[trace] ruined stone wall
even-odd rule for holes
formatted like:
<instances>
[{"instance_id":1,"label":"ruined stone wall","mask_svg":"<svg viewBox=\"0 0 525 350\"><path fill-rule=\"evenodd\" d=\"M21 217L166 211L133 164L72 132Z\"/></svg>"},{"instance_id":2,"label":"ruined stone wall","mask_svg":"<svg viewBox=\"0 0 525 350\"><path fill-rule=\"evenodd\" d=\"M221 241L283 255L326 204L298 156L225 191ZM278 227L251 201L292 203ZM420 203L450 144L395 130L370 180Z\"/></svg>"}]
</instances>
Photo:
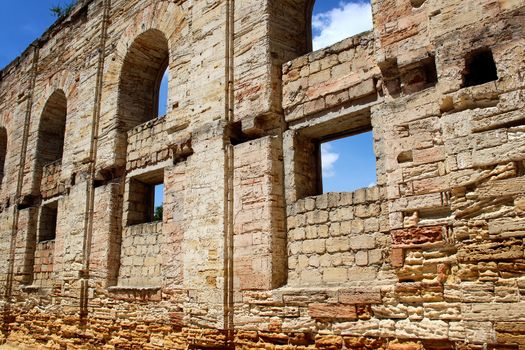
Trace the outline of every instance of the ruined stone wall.
<instances>
[{"instance_id":1,"label":"ruined stone wall","mask_svg":"<svg viewBox=\"0 0 525 350\"><path fill-rule=\"evenodd\" d=\"M83 0L0 73L0 128L0 160L5 159L0 194L0 283L2 315L0 341L31 349L275 349L520 349L525 347L524 205L525 3L521 0L373 0L374 29L309 54L311 1L91 0ZM321 142L370 130L373 134L378 184L352 192L323 193L319 157ZM169 67L168 110L160 119L154 113L161 73ZM154 222L149 215L152 185L164 183L163 221Z\"/></svg>"}]
</instances>

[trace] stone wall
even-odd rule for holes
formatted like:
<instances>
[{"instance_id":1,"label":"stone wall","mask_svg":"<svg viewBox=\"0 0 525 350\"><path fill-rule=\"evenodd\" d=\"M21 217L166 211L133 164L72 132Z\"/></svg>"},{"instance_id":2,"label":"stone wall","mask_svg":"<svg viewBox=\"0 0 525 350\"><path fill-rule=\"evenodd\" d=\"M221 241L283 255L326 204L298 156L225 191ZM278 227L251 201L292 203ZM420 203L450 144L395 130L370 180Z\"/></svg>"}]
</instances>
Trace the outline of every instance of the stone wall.
<instances>
[{"instance_id":1,"label":"stone wall","mask_svg":"<svg viewBox=\"0 0 525 350\"><path fill-rule=\"evenodd\" d=\"M34 279L33 284L40 287L51 287L53 284L52 271L53 273L53 259L54 251L55 247L54 240L51 240L38 243L35 250L34 273Z\"/></svg>"},{"instance_id":2,"label":"stone wall","mask_svg":"<svg viewBox=\"0 0 525 350\"><path fill-rule=\"evenodd\" d=\"M164 248L161 223L148 223L127 227L123 231L121 246L121 256L118 285L121 286L131 286L144 287L159 286L161 283L161 267L162 263L160 251Z\"/></svg>"},{"instance_id":3,"label":"stone wall","mask_svg":"<svg viewBox=\"0 0 525 350\"><path fill-rule=\"evenodd\" d=\"M294 286L344 285L360 281L375 281L383 279L389 273L382 268L383 263L389 252L388 219L385 215L379 187L375 187L347 193L330 193L299 200L288 210L288 286Z\"/></svg>"},{"instance_id":4,"label":"stone wall","mask_svg":"<svg viewBox=\"0 0 525 350\"><path fill-rule=\"evenodd\" d=\"M59 194L64 190L61 188L60 179L61 169L62 165L60 160L52 163L48 164L43 168L42 175L42 179L40 187L43 199L49 199Z\"/></svg>"},{"instance_id":5,"label":"stone wall","mask_svg":"<svg viewBox=\"0 0 525 350\"><path fill-rule=\"evenodd\" d=\"M519 0L372 0L374 29L309 54L312 1L82 0L12 63L0 72L0 164L4 163L0 193L0 331L0 341L31 349L415 349L520 349L525 347L524 213L525 135L525 4ZM351 192L323 193L319 147L323 142L367 131L373 131L377 184ZM154 112L160 74L169 67L168 113L159 119ZM163 221L152 222L152 185L164 183Z\"/></svg>"},{"instance_id":6,"label":"stone wall","mask_svg":"<svg viewBox=\"0 0 525 350\"><path fill-rule=\"evenodd\" d=\"M327 50L322 50L301 57L283 65L283 105L287 122L293 122L303 117L325 111L332 108L344 105L356 100L368 98L372 99L377 98L376 86L380 76L380 71L374 59L375 49L374 36L370 33L366 33L345 40L332 46Z\"/></svg>"}]
</instances>

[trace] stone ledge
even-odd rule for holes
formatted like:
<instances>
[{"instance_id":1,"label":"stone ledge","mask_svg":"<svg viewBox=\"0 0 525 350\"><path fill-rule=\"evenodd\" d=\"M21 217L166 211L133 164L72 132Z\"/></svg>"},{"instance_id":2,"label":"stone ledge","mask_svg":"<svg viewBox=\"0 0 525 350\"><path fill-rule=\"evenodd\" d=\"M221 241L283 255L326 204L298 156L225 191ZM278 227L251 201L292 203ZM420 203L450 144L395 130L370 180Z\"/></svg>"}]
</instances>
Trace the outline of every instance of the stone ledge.
<instances>
[{"instance_id":1,"label":"stone ledge","mask_svg":"<svg viewBox=\"0 0 525 350\"><path fill-rule=\"evenodd\" d=\"M351 192L329 192L313 196L309 196L304 198L299 199L294 203L288 204L288 210L296 215L315 210L327 210L337 208L376 203L382 203L386 198L386 193L384 188L380 186L372 186L374 187L361 188Z\"/></svg>"},{"instance_id":2,"label":"stone ledge","mask_svg":"<svg viewBox=\"0 0 525 350\"><path fill-rule=\"evenodd\" d=\"M44 293L47 291L53 290L52 289L52 287L48 287L36 285L25 285L20 287L23 292L30 293Z\"/></svg>"},{"instance_id":3,"label":"stone ledge","mask_svg":"<svg viewBox=\"0 0 525 350\"><path fill-rule=\"evenodd\" d=\"M163 222L164 221L159 220L157 221L149 222L125 226L123 229L124 232L128 232L132 234L158 233L162 232Z\"/></svg>"},{"instance_id":4,"label":"stone ledge","mask_svg":"<svg viewBox=\"0 0 525 350\"><path fill-rule=\"evenodd\" d=\"M162 128L165 123L166 125L166 120L165 116L158 116L160 117L155 117L143 123L136 126L130 130L128 132L128 138L132 138L134 135L139 134L144 131L152 129L158 126L162 126Z\"/></svg>"},{"instance_id":5,"label":"stone ledge","mask_svg":"<svg viewBox=\"0 0 525 350\"><path fill-rule=\"evenodd\" d=\"M117 299L123 300L138 301L161 301L162 297L161 286L112 286L107 288L107 291Z\"/></svg>"},{"instance_id":6,"label":"stone ledge","mask_svg":"<svg viewBox=\"0 0 525 350\"><path fill-rule=\"evenodd\" d=\"M128 293L129 292L157 292L161 290L161 286L146 286L142 287L136 286L111 286L106 289L110 292L117 293L124 292Z\"/></svg>"}]
</instances>

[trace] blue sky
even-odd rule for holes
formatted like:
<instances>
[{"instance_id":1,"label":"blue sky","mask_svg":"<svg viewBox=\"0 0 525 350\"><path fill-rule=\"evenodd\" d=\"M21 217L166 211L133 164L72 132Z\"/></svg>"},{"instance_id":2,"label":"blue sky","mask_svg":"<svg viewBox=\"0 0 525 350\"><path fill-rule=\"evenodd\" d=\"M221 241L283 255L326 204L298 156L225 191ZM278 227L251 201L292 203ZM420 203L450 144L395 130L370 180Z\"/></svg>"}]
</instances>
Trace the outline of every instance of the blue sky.
<instances>
[{"instance_id":1,"label":"blue sky","mask_svg":"<svg viewBox=\"0 0 525 350\"><path fill-rule=\"evenodd\" d=\"M372 149L372 133L365 134L324 144L322 148L323 160L323 183L324 191L350 191L373 184L376 180L375 169L375 160ZM56 20L49 9L58 4L66 4L70 0L5 0L0 11L0 67L4 67L18 56ZM317 0L315 6L312 20L314 49L322 48L348 37L372 28L370 4L369 0ZM165 115L167 103L167 76L165 76L161 85L161 91L159 99L159 115ZM160 188L156 191L161 192Z\"/></svg>"},{"instance_id":2,"label":"blue sky","mask_svg":"<svg viewBox=\"0 0 525 350\"><path fill-rule=\"evenodd\" d=\"M373 147L373 136L372 131L329 142L322 145L323 181L323 192L350 192L360 188L369 187L376 184L376 162Z\"/></svg>"},{"instance_id":3,"label":"blue sky","mask_svg":"<svg viewBox=\"0 0 525 350\"><path fill-rule=\"evenodd\" d=\"M51 13L50 8L60 2L56 0L4 0L2 3L2 11L0 11L0 48L0 67L4 67L18 56L54 22L56 18Z\"/></svg>"},{"instance_id":4,"label":"blue sky","mask_svg":"<svg viewBox=\"0 0 525 350\"><path fill-rule=\"evenodd\" d=\"M314 50L322 48L344 39L350 36L372 29L372 16L370 0L316 0L314 8L312 21L313 39L313 46Z\"/></svg>"}]
</instances>

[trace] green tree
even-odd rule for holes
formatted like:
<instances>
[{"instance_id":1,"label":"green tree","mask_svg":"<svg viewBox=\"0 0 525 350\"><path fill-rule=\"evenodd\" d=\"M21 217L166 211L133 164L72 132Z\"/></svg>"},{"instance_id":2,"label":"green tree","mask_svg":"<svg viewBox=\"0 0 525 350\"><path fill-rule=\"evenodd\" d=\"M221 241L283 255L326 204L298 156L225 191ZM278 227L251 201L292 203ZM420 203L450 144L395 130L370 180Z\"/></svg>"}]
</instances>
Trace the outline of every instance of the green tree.
<instances>
[{"instance_id":1,"label":"green tree","mask_svg":"<svg viewBox=\"0 0 525 350\"><path fill-rule=\"evenodd\" d=\"M65 4L64 5L60 3L50 8L50 10L55 17L60 18L68 15L76 4L76 0Z\"/></svg>"},{"instance_id":2,"label":"green tree","mask_svg":"<svg viewBox=\"0 0 525 350\"><path fill-rule=\"evenodd\" d=\"M158 206L155 208L154 217L154 221L162 221L163 219L163 206Z\"/></svg>"}]
</instances>

